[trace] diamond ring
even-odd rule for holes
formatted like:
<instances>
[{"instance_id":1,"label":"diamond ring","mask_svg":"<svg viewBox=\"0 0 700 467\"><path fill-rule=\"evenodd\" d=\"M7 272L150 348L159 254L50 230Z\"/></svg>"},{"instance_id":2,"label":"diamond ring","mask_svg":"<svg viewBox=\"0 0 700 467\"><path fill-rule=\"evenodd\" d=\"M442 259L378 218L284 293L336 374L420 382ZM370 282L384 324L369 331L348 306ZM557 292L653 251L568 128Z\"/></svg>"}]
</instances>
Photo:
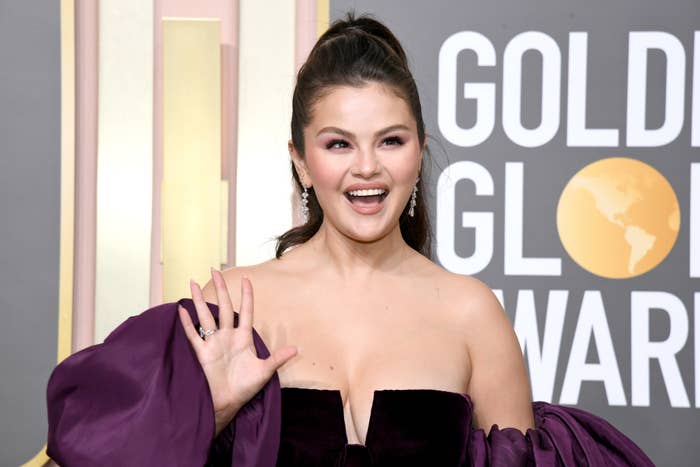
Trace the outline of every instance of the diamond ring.
<instances>
[{"instance_id":1,"label":"diamond ring","mask_svg":"<svg viewBox=\"0 0 700 467\"><path fill-rule=\"evenodd\" d=\"M218 329L213 329L205 330L200 324L198 327L198 331L201 338L204 339L209 336L214 334L217 330Z\"/></svg>"}]
</instances>

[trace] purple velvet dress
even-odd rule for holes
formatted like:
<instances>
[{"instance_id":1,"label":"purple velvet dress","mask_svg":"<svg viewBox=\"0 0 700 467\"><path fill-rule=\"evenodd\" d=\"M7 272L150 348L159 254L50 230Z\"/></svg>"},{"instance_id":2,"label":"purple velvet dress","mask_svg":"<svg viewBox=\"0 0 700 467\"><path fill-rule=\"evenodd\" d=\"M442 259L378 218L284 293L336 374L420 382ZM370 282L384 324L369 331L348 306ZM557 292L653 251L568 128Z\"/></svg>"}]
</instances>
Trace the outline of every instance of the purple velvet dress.
<instances>
[{"instance_id":1,"label":"purple velvet dress","mask_svg":"<svg viewBox=\"0 0 700 467\"><path fill-rule=\"evenodd\" d=\"M231 423L215 438L213 406L205 376L179 322L176 305L182 304L197 324L194 303L188 298L161 305L128 319L101 343L68 357L54 371L48 383L48 455L62 466L224 466L228 467L281 466L506 466L653 465L642 450L605 420L579 409L540 402L533 403L536 426L524 435L516 429L492 427L488 434L471 426L473 405L468 395L429 389L375 391L365 445L347 443L339 391L281 387L276 374L239 412ZM269 357L269 350L255 331L253 340L259 357ZM215 318L219 308L209 304Z\"/></svg>"}]
</instances>

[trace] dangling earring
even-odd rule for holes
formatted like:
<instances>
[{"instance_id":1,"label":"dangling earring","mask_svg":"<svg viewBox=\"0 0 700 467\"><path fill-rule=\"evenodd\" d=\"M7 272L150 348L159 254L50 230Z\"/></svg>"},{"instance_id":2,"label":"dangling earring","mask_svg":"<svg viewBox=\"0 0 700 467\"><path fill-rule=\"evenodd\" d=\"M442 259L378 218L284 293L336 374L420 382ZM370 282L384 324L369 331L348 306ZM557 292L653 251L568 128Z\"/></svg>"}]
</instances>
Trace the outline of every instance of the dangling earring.
<instances>
[{"instance_id":1,"label":"dangling earring","mask_svg":"<svg viewBox=\"0 0 700 467\"><path fill-rule=\"evenodd\" d=\"M414 207L416 206L417 190L417 186L419 179L418 177L414 185L413 191L411 196L408 214L411 217L415 216L414 215Z\"/></svg>"},{"instance_id":2,"label":"dangling earring","mask_svg":"<svg viewBox=\"0 0 700 467\"><path fill-rule=\"evenodd\" d=\"M308 192L307 188L304 184L303 187L303 193L301 193L301 208L303 219L304 224L308 223L309 218L308 197Z\"/></svg>"}]
</instances>

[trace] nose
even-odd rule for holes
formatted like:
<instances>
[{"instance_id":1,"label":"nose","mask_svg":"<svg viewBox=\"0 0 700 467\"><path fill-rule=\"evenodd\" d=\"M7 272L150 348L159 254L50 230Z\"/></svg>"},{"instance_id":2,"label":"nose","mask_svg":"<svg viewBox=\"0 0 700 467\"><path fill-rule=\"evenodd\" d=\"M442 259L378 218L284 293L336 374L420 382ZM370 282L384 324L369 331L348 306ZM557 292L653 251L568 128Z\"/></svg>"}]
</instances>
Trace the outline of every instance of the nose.
<instances>
[{"instance_id":1,"label":"nose","mask_svg":"<svg viewBox=\"0 0 700 467\"><path fill-rule=\"evenodd\" d=\"M379 173L380 169L380 164L376 152L372 149L363 149L356 152L356 156L353 162L352 174L366 178L368 178Z\"/></svg>"}]
</instances>

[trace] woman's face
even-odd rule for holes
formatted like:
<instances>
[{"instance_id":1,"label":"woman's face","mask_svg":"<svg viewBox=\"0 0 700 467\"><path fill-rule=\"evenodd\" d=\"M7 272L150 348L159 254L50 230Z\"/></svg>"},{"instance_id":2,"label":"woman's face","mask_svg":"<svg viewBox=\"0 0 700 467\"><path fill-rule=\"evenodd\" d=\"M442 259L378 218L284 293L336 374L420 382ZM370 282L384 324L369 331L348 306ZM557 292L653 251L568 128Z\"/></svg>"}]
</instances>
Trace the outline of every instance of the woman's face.
<instances>
[{"instance_id":1,"label":"woman's face","mask_svg":"<svg viewBox=\"0 0 700 467\"><path fill-rule=\"evenodd\" d=\"M304 129L305 155L303 160L290 144L290 149L303 183L308 187L312 185L324 214L325 221L344 234L358 241L372 241L385 236L398 226L398 220L409 199L420 171L422 147L418 139L416 122L407 103L389 88L376 82L369 82L362 87L338 86L322 97L314 106L311 123Z\"/></svg>"}]
</instances>

